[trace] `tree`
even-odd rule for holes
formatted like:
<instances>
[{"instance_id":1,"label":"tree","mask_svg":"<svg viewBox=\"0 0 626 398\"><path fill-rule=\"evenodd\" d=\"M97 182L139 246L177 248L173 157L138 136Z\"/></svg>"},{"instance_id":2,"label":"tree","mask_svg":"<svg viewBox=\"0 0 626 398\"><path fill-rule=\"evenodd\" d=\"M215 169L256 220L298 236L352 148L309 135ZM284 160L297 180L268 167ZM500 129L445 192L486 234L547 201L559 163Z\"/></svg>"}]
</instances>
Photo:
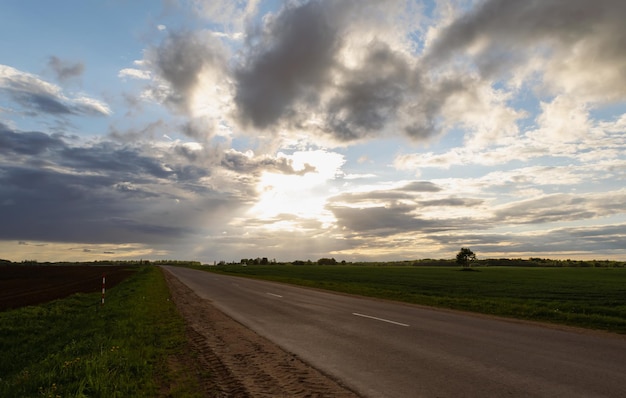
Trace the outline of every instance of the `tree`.
<instances>
[{"instance_id":1,"label":"tree","mask_svg":"<svg viewBox=\"0 0 626 398\"><path fill-rule=\"evenodd\" d=\"M476 256L475 253L468 248L462 248L456 256L456 263L464 267L470 267L472 262L476 260Z\"/></svg>"}]
</instances>

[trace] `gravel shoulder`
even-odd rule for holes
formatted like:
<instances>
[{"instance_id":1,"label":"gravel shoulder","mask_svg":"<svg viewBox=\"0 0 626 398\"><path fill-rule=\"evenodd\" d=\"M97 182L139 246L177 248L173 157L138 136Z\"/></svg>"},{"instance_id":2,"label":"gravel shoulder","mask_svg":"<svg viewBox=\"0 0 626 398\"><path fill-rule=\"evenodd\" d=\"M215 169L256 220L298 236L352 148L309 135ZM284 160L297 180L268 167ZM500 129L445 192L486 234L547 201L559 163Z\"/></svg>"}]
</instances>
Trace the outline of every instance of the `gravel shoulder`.
<instances>
[{"instance_id":1,"label":"gravel shoulder","mask_svg":"<svg viewBox=\"0 0 626 398\"><path fill-rule=\"evenodd\" d=\"M206 372L202 372L201 382L208 397L359 397L354 393L339 383L268 340L229 317L214 307L209 300L202 299L170 273L164 272L174 302L181 315L185 320L187 334L193 353Z\"/></svg>"}]
</instances>

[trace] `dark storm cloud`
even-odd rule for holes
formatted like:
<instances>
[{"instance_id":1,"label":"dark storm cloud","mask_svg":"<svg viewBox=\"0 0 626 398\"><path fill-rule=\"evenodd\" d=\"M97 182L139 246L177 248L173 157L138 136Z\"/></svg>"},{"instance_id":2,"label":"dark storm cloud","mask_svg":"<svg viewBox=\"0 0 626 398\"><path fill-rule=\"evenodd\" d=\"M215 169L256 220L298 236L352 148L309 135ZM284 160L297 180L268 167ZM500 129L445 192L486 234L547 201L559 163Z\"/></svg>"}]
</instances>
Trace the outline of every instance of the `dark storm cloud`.
<instances>
[{"instance_id":1,"label":"dark storm cloud","mask_svg":"<svg viewBox=\"0 0 626 398\"><path fill-rule=\"evenodd\" d=\"M31 132L17 133L0 123L0 154L5 156L14 155L36 155L51 149L56 149L65 145L63 141L58 137L52 136L39 132Z\"/></svg>"},{"instance_id":2,"label":"dark storm cloud","mask_svg":"<svg viewBox=\"0 0 626 398\"><path fill-rule=\"evenodd\" d=\"M157 148L132 147L109 142L101 142L79 146L69 144L59 137L34 132L22 133L1 125L0 135L0 216L4 227L0 229L0 239L98 243L162 243L175 241L191 235L203 227L206 219L219 220L245 204L236 192L219 192L202 182L211 173L206 169L187 163L184 158Z\"/></svg>"},{"instance_id":3,"label":"dark storm cloud","mask_svg":"<svg viewBox=\"0 0 626 398\"><path fill-rule=\"evenodd\" d=\"M72 78L79 77L83 74L85 68L82 62L75 63L71 63L67 61L62 60L55 56L50 56L48 63L48 67L52 69L55 74L57 79L62 82Z\"/></svg>"},{"instance_id":4,"label":"dark storm cloud","mask_svg":"<svg viewBox=\"0 0 626 398\"><path fill-rule=\"evenodd\" d=\"M212 71L225 74L226 68L226 59L224 47L213 36L190 32L171 32L159 47L152 49L149 56L149 61L155 68L159 76L169 83L172 91L165 93L165 102L183 112L189 112L191 98L198 87L200 77L203 72Z\"/></svg>"},{"instance_id":5,"label":"dark storm cloud","mask_svg":"<svg viewBox=\"0 0 626 398\"><path fill-rule=\"evenodd\" d=\"M163 159L168 158L167 153L161 154L160 158L148 155L140 147L123 146L110 142L102 142L86 147L67 147L59 152L58 164L72 169L96 173L104 173L120 180L144 183L157 182L161 180L169 182L177 182L196 181L210 174L210 170L193 165L181 163L178 157L169 157L170 162Z\"/></svg>"},{"instance_id":6,"label":"dark storm cloud","mask_svg":"<svg viewBox=\"0 0 626 398\"><path fill-rule=\"evenodd\" d=\"M129 217L130 209L125 209L122 201L110 187L115 181L109 177L69 175L46 169L38 169L22 167L4 167L0 176L0 203L8 203L0 207L0 214L5 226L0 233L1 239L26 239L30 240L84 242L112 241L121 243L131 237L129 232L124 232L122 228L115 228L115 215L123 214ZM137 237L132 238L133 243L146 237Z\"/></svg>"},{"instance_id":7,"label":"dark storm cloud","mask_svg":"<svg viewBox=\"0 0 626 398\"><path fill-rule=\"evenodd\" d=\"M67 147L59 153L60 156L59 163L79 170L90 171L101 171L117 173L131 176L142 175L146 174L158 178L166 178L172 174L171 170L158 160L153 158L141 155L137 149L128 147L119 147L109 142L103 142L90 147Z\"/></svg>"},{"instance_id":8,"label":"dark storm cloud","mask_svg":"<svg viewBox=\"0 0 626 398\"><path fill-rule=\"evenodd\" d=\"M281 13L264 26L256 27L248 33L244 62L235 72L237 92L235 98L242 119L259 128L265 128L274 124L283 116L291 117L296 101L303 99L315 106L318 100L317 90L325 81L332 65L341 40L339 27L335 23L332 8L328 6L328 2L312 1L298 6L288 3Z\"/></svg>"}]
</instances>

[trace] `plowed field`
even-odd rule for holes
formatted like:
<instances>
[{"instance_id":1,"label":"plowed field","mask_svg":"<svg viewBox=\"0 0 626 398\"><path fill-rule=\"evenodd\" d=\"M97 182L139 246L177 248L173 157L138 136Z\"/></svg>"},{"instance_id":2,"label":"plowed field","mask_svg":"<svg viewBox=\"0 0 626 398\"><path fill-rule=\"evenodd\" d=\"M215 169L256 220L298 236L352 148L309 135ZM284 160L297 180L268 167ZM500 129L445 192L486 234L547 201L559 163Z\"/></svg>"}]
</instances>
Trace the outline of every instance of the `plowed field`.
<instances>
[{"instance_id":1,"label":"plowed field","mask_svg":"<svg viewBox=\"0 0 626 398\"><path fill-rule=\"evenodd\" d=\"M102 275L106 274L106 289L113 287L134 273L135 271L127 266L89 266L78 265L60 266L52 265L48 266L32 265L9 265L0 267L0 311L31 305L34 305L66 297L75 293L88 293L101 291L102 285Z\"/></svg>"}]
</instances>

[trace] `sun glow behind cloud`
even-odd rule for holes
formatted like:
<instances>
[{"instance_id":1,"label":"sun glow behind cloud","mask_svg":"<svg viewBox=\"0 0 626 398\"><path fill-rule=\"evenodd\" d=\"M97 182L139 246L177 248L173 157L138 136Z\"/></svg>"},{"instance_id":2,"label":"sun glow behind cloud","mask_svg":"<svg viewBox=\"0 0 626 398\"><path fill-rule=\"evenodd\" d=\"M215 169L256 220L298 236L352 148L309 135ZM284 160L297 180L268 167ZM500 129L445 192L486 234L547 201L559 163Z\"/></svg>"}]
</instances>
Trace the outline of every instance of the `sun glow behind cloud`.
<instances>
[{"instance_id":1,"label":"sun glow behind cloud","mask_svg":"<svg viewBox=\"0 0 626 398\"><path fill-rule=\"evenodd\" d=\"M304 170L308 166L315 170L301 175L297 174L288 175L269 172L264 172L258 183L257 188L260 195L256 204L247 212L250 216L265 219L271 218L283 214L290 214L306 219L316 219L322 222L332 221L332 217L325 208L327 198L333 193L332 182L341 173L341 167L345 161L342 155L324 150L315 150L311 151L297 151L290 155L279 154L278 157L290 160L295 171ZM274 228L279 228L281 224L276 224Z\"/></svg>"}]
</instances>

